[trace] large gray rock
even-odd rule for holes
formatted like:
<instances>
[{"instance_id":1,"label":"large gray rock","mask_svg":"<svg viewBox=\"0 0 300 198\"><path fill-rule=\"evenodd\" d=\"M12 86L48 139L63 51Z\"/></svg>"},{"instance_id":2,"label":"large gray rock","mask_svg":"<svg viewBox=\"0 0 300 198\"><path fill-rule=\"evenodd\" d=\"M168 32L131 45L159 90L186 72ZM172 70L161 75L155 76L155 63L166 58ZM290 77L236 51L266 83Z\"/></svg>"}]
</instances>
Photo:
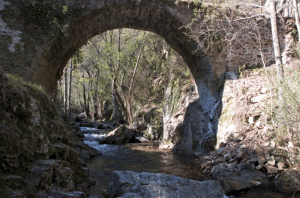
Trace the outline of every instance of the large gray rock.
<instances>
[{"instance_id":1,"label":"large gray rock","mask_svg":"<svg viewBox=\"0 0 300 198\"><path fill-rule=\"evenodd\" d=\"M221 185L219 181L205 181L201 182L182 178L177 176L172 176L164 174L158 173L138 173L131 171L114 171L111 176L109 187L109 198L117 197L128 198L134 198L141 197L146 198L163 197L168 198L172 197L185 198L187 197L192 198L223 198L224 194Z\"/></svg>"},{"instance_id":2,"label":"large gray rock","mask_svg":"<svg viewBox=\"0 0 300 198\"><path fill-rule=\"evenodd\" d=\"M102 154L100 151L93 148L86 144L85 144L81 141L77 139L73 141L74 147L74 149L78 151L79 153L80 160L86 161L91 159L92 158Z\"/></svg>"},{"instance_id":3,"label":"large gray rock","mask_svg":"<svg viewBox=\"0 0 300 198\"><path fill-rule=\"evenodd\" d=\"M31 118L30 119L31 123L35 124L33 125L35 126L39 126L40 124L40 118L41 118L39 106L37 102L34 98L30 97L30 108L28 109L31 114Z\"/></svg>"},{"instance_id":4,"label":"large gray rock","mask_svg":"<svg viewBox=\"0 0 300 198\"><path fill-rule=\"evenodd\" d=\"M15 189L21 186L23 181L24 181L24 178L20 176L14 175L4 175L3 178L5 180L5 184L9 187L13 189Z\"/></svg>"},{"instance_id":5,"label":"large gray rock","mask_svg":"<svg viewBox=\"0 0 300 198\"><path fill-rule=\"evenodd\" d=\"M80 191L73 191L69 192L68 189L59 187L55 187L50 190L46 191L44 190L40 191L35 194L36 198L87 198L87 197L85 193Z\"/></svg>"},{"instance_id":6,"label":"large gray rock","mask_svg":"<svg viewBox=\"0 0 300 198\"><path fill-rule=\"evenodd\" d=\"M163 139L168 141L170 138L173 143L176 142L174 136L177 136L178 132L180 133L178 129L182 125L187 108L189 104L189 103L193 102L199 98L199 94L195 84L193 82L191 85L187 85L182 88L185 91L181 91L180 87L169 84L165 94L165 99L163 115L163 122L164 126L163 131ZM179 95L180 99L176 102L177 95Z\"/></svg>"},{"instance_id":7,"label":"large gray rock","mask_svg":"<svg viewBox=\"0 0 300 198\"><path fill-rule=\"evenodd\" d=\"M212 177L214 179L220 180L224 189L226 193L228 193L232 191L238 191L247 189L255 187L264 187L268 186L268 180L266 175L261 172L257 171L252 165L248 164L241 163L237 166L233 163L231 164L230 164L226 167L217 165L213 167L211 171Z\"/></svg>"},{"instance_id":8,"label":"large gray rock","mask_svg":"<svg viewBox=\"0 0 300 198\"><path fill-rule=\"evenodd\" d=\"M299 191L300 191L300 174L298 171L294 170L289 170L281 173L280 177L276 180L276 185L278 189L282 192L289 193L293 193Z\"/></svg>"},{"instance_id":9,"label":"large gray rock","mask_svg":"<svg viewBox=\"0 0 300 198\"><path fill-rule=\"evenodd\" d=\"M98 126L94 128L101 129L110 129L112 128L108 125L104 123L100 123L97 125Z\"/></svg>"},{"instance_id":10,"label":"large gray rock","mask_svg":"<svg viewBox=\"0 0 300 198\"><path fill-rule=\"evenodd\" d=\"M63 192L65 191L59 188L55 188L51 190L48 195L51 197L60 198L85 198L87 197L85 193L83 192L77 191L67 192Z\"/></svg>"},{"instance_id":11,"label":"large gray rock","mask_svg":"<svg viewBox=\"0 0 300 198\"><path fill-rule=\"evenodd\" d=\"M83 121L87 119L87 116L85 112L83 113L82 113L75 117L75 121L78 122Z\"/></svg>"},{"instance_id":12,"label":"large gray rock","mask_svg":"<svg viewBox=\"0 0 300 198\"><path fill-rule=\"evenodd\" d=\"M114 130L107 134L106 138L102 139L99 140L99 143L116 144L120 144L124 143L129 142L129 140L133 137L134 133L124 125L122 125L120 126Z\"/></svg>"},{"instance_id":13,"label":"large gray rock","mask_svg":"<svg viewBox=\"0 0 300 198\"><path fill-rule=\"evenodd\" d=\"M219 101L215 103L211 109L208 109L202 105L200 99L199 99L194 102L189 104L184 119L182 132L183 130L182 139L174 147L173 151L181 153L191 154L200 153L206 153L210 151L214 150L217 142L217 119L219 115L221 109L221 105Z\"/></svg>"},{"instance_id":14,"label":"large gray rock","mask_svg":"<svg viewBox=\"0 0 300 198\"><path fill-rule=\"evenodd\" d=\"M10 196L7 197L9 198L26 198L28 197L24 195L22 191L18 190L13 190L15 191L12 191Z\"/></svg>"},{"instance_id":15,"label":"large gray rock","mask_svg":"<svg viewBox=\"0 0 300 198\"><path fill-rule=\"evenodd\" d=\"M75 186L73 176L73 171L69 168L67 167L68 163L60 160L39 160L33 163L33 165L29 168L30 174L26 175L24 181L26 182L28 186L32 186L34 188L48 188L52 183L56 186L61 186L71 191L74 190Z\"/></svg>"}]
</instances>

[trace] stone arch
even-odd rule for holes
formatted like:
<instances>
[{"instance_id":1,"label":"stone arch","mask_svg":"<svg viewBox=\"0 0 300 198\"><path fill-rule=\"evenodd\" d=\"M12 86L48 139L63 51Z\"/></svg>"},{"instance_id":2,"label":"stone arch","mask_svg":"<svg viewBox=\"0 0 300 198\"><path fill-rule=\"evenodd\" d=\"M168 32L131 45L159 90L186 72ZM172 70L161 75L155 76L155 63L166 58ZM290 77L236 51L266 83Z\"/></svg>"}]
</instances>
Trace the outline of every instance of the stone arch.
<instances>
[{"instance_id":1,"label":"stone arch","mask_svg":"<svg viewBox=\"0 0 300 198\"><path fill-rule=\"evenodd\" d=\"M163 37L166 41L183 59L189 68L196 82L198 89L199 99L190 105L186 112L184 124L184 135L178 149L191 154L195 152L204 152L212 149L216 143L216 137L218 122L218 115L221 106L220 97L216 87L217 79L214 74L208 59L199 48L196 42L186 35L186 30L183 26L189 22L191 18L192 11L187 3L175 4L173 0L99 0L98 3L94 3L88 4L89 10L71 24L70 25L68 36L59 35L43 46L32 63L33 72L32 81L43 85L48 93L53 92L56 86L57 80L61 77L63 69L67 62L76 51L90 39L95 36L107 31L120 28L129 28L143 30L153 32Z\"/></svg>"},{"instance_id":2,"label":"stone arch","mask_svg":"<svg viewBox=\"0 0 300 198\"><path fill-rule=\"evenodd\" d=\"M89 10L76 20L70 26L70 32L68 36L60 35L56 37L44 47L36 57L31 66L36 69L32 80L37 83L42 84L49 93L53 92L57 81L59 79L63 69L70 57L83 45L91 38L106 31L121 28L129 28L143 30L153 32L159 35L165 39L167 43L171 45L182 57L188 66L197 83L200 93L203 89L202 85L214 93L215 82L215 78L213 74L211 66L206 56L203 57L201 50L197 50L198 46L197 43L188 37L185 33L186 31L183 25L190 21L190 16L192 10L187 9L187 4L180 5L161 3L164 1L145 1L145 2L130 0L124 1L101 1L104 2L93 6L89 5Z\"/></svg>"}]
</instances>

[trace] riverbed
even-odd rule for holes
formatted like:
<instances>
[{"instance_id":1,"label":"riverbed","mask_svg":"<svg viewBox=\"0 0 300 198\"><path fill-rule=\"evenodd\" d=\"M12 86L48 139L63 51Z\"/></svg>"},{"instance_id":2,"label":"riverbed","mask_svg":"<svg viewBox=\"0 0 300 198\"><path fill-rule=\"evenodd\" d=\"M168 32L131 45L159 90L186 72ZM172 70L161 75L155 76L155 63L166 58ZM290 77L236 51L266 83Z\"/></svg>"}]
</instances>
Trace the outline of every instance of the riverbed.
<instances>
[{"instance_id":1,"label":"riverbed","mask_svg":"<svg viewBox=\"0 0 300 198\"><path fill-rule=\"evenodd\" d=\"M154 142L140 143L128 143L120 145L106 144L99 144L97 140L105 137L105 135L111 130L99 130L91 128L82 127L82 130L90 133L85 133L85 138L84 142L94 148L102 152L102 154L92 160L87 164L90 168L92 173L96 180L96 185L91 188L91 194L101 194L103 189L108 189L110 177L111 173L116 170L122 171L127 170L138 172L165 173L166 174L179 176L184 178L202 181L212 179L206 174L202 174L198 164L194 163L194 157L186 155L176 154L169 151L158 150L158 143ZM291 196L286 195L266 189L256 189L242 192L234 197L253 198L290 198ZM300 196L296 194L295 198L299 198Z\"/></svg>"},{"instance_id":2,"label":"riverbed","mask_svg":"<svg viewBox=\"0 0 300 198\"><path fill-rule=\"evenodd\" d=\"M119 171L128 170L138 172L164 173L166 174L179 176L184 178L203 181L209 179L207 176L201 174L198 165L193 162L194 158L189 156L178 155L171 152L163 152L158 150L158 143L131 143L120 145L110 145L104 144L100 145L95 141L84 141L88 144L102 152L102 155L94 159L88 164L94 177L96 178L96 185L91 190L91 194L101 194L102 189L108 189L109 182L111 173L116 170L121 170Z\"/></svg>"}]
</instances>

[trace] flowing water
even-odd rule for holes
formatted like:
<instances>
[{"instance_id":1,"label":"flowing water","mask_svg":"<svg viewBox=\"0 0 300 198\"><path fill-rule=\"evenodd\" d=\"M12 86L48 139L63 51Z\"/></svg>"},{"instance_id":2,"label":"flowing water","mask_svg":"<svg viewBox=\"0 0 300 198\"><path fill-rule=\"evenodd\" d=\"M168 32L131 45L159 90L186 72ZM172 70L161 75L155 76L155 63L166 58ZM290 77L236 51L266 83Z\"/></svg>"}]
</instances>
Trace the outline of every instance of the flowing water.
<instances>
[{"instance_id":1,"label":"flowing water","mask_svg":"<svg viewBox=\"0 0 300 198\"><path fill-rule=\"evenodd\" d=\"M94 129L82 127L82 131L89 131L91 132L85 134L85 143L102 152L102 155L95 158L88 163L92 173L96 180L96 185L92 187L91 194L101 194L103 189L108 189L110 177L111 173L116 170L121 170L119 171L128 170L138 172L143 172L162 173L179 176L184 178L202 181L211 179L208 175L202 174L198 164L194 163L194 157L186 155L175 154L171 152L158 150L158 144L153 142L145 143L130 143L119 145L99 144L97 140L102 138L106 135L108 131L102 130L101 131ZM235 197L252 198L290 198L290 196L268 190L263 190L259 189L257 190L252 190L238 195Z\"/></svg>"}]
</instances>

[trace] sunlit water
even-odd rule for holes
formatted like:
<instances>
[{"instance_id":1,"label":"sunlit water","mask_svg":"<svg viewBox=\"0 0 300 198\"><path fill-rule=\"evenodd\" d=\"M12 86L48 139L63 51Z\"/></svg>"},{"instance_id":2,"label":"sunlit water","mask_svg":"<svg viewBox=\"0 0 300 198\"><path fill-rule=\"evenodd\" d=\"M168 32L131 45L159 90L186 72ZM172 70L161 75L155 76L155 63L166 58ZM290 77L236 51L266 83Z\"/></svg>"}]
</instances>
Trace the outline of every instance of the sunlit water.
<instances>
[{"instance_id":1,"label":"sunlit water","mask_svg":"<svg viewBox=\"0 0 300 198\"><path fill-rule=\"evenodd\" d=\"M120 145L99 144L97 140L105 137L107 132L102 130L90 130L85 127L83 132L90 132L85 134L85 143L102 152L103 154L94 159L88 164L92 172L96 179L96 184L92 189L91 194L101 194L101 188L108 189L109 182L111 173L116 170L129 170L137 172L143 172L162 173L180 176L188 179L199 180L205 180L210 179L200 173L198 165L193 162L194 158L189 156L176 154L170 152L158 151L158 143L131 143Z\"/></svg>"},{"instance_id":2,"label":"sunlit water","mask_svg":"<svg viewBox=\"0 0 300 198\"><path fill-rule=\"evenodd\" d=\"M91 192L93 194L101 194L102 189L108 189L110 177L111 173L116 170L128 170L138 172L143 172L162 173L179 176L184 178L202 181L212 179L208 176L202 174L199 168L199 164L195 164L193 157L185 155L174 154L168 151L158 151L158 143L131 143L120 145L99 144L97 140L105 137L108 131L109 130L99 130L86 127L81 127L85 133L85 143L102 152L102 154L88 163L92 173L96 180L96 185L92 187ZM288 198L289 196L267 190L252 190L241 194L236 197L255 198L265 197L268 198Z\"/></svg>"}]
</instances>

